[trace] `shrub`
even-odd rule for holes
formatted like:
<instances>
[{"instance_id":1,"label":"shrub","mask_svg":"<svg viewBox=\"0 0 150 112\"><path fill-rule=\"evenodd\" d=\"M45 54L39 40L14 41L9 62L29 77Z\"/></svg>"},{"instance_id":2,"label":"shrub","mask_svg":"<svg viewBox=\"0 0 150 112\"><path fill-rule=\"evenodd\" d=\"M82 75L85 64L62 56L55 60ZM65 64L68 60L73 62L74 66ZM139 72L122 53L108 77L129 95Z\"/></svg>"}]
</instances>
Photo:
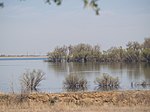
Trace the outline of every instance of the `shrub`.
<instances>
[{"instance_id":1,"label":"shrub","mask_svg":"<svg viewBox=\"0 0 150 112\"><path fill-rule=\"evenodd\" d=\"M102 73L104 74L100 77L97 77L94 82L96 82L94 83L100 87L116 87L114 88L119 87L119 81L118 77L113 77L105 73Z\"/></svg>"},{"instance_id":2,"label":"shrub","mask_svg":"<svg viewBox=\"0 0 150 112\"><path fill-rule=\"evenodd\" d=\"M20 82L21 81L22 92L30 92L37 91L37 87L39 86L41 81L44 80L44 76L45 74L40 70L32 70L34 71L29 72L31 71L25 71L27 72L23 73L23 77L22 75Z\"/></svg>"},{"instance_id":3,"label":"shrub","mask_svg":"<svg viewBox=\"0 0 150 112\"><path fill-rule=\"evenodd\" d=\"M87 87L87 80L82 77L79 76L75 74L72 74L68 75L65 79L63 83L64 84L64 88L68 91L74 91L85 90Z\"/></svg>"}]
</instances>

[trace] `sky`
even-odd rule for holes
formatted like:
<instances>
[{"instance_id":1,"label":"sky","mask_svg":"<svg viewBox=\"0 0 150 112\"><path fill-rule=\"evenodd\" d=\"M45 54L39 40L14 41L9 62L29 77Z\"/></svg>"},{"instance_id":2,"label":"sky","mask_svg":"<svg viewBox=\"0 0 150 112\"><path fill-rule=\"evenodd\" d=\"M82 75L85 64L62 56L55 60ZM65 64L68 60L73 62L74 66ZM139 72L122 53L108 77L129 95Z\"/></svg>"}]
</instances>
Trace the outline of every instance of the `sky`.
<instances>
[{"instance_id":1,"label":"sky","mask_svg":"<svg viewBox=\"0 0 150 112\"><path fill-rule=\"evenodd\" d=\"M57 46L70 45L75 45L81 43L85 43L93 45L99 44L102 50L106 50L113 46L117 47L121 46L125 47L129 41L136 41L140 43L144 42L144 38L150 37L150 0L99 0L100 11L100 15L96 16L94 11L90 8L83 8L82 0L63 0L62 6L57 6L54 4L49 5L44 2L44 0L27 0L23 1L17 0L0 0L0 2L5 2L5 7L0 9L0 54L9 54L13 55L18 54L47 54L47 52L51 51Z\"/></svg>"}]
</instances>

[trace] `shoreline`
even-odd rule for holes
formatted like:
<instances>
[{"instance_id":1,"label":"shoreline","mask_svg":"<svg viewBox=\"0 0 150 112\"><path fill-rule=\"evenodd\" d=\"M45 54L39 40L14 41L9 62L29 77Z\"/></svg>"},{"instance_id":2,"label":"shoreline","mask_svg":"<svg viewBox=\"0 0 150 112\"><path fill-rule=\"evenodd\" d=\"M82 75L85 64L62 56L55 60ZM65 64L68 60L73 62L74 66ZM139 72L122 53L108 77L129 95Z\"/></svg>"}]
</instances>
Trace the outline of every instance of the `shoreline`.
<instances>
[{"instance_id":1,"label":"shoreline","mask_svg":"<svg viewBox=\"0 0 150 112\"><path fill-rule=\"evenodd\" d=\"M6 57L0 57L0 61L11 60L47 60L49 58L46 56L9 56L11 57L8 56Z\"/></svg>"},{"instance_id":2,"label":"shoreline","mask_svg":"<svg viewBox=\"0 0 150 112\"><path fill-rule=\"evenodd\" d=\"M19 55L21 56L0 56L0 58L7 58L5 59L10 58L47 58L49 57L45 55L39 56L41 55L32 55L34 56L31 55L27 56L23 56Z\"/></svg>"}]
</instances>

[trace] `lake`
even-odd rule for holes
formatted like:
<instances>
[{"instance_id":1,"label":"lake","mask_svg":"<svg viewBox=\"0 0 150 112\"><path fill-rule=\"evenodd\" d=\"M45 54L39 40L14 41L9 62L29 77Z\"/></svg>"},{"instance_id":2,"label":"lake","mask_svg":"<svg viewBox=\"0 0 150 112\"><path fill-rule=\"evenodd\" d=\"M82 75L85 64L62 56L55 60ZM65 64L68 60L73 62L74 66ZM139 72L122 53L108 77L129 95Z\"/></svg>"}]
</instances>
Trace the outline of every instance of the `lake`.
<instances>
[{"instance_id":1,"label":"lake","mask_svg":"<svg viewBox=\"0 0 150 112\"><path fill-rule=\"evenodd\" d=\"M134 89L138 90L145 89L150 89L150 85L144 87L141 86L131 87L131 82L138 83L142 83L140 82L145 81L150 84L150 64L144 63L93 63L56 63L44 62L44 59L20 59L22 60L15 59L11 60L3 59L5 60L0 60L0 91L5 92L11 92L13 87L15 92L19 92L20 90L20 79L23 73L27 70L39 69L43 71L45 74L45 80L42 81L40 86L39 87L40 91L45 92L50 92L54 93L59 92L66 92L63 88L63 82L65 78L68 74L72 74L81 75L87 79L88 83L88 90L86 91L94 91L96 90L96 86L94 83L95 78L99 76L103 73L107 73L112 76L117 77L119 78L120 82L120 86L119 90L129 90Z\"/></svg>"}]
</instances>

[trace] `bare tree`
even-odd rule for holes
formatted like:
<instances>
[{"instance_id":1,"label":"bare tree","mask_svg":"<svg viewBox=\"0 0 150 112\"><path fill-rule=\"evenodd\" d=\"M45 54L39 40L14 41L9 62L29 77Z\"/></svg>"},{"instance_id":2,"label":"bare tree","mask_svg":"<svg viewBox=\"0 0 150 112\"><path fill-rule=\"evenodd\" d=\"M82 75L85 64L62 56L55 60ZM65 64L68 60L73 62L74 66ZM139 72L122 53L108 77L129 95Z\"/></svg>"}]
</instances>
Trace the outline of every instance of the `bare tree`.
<instances>
[{"instance_id":1,"label":"bare tree","mask_svg":"<svg viewBox=\"0 0 150 112\"><path fill-rule=\"evenodd\" d=\"M146 48L150 48L150 38L145 38L145 40L143 44L143 47Z\"/></svg>"},{"instance_id":2,"label":"bare tree","mask_svg":"<svg viewBox=\"0 0 150 112\"><path fill-rule=\"evenodd\" d=\"M39 86L41 81L45 79L44 78L45 73L44 73L40 70L34 70L32 71L27 71L24 73L23 74L20 80L22 89L22 92L30 92L37 91L37 87Z\"/></svg>"}]
</instances>

